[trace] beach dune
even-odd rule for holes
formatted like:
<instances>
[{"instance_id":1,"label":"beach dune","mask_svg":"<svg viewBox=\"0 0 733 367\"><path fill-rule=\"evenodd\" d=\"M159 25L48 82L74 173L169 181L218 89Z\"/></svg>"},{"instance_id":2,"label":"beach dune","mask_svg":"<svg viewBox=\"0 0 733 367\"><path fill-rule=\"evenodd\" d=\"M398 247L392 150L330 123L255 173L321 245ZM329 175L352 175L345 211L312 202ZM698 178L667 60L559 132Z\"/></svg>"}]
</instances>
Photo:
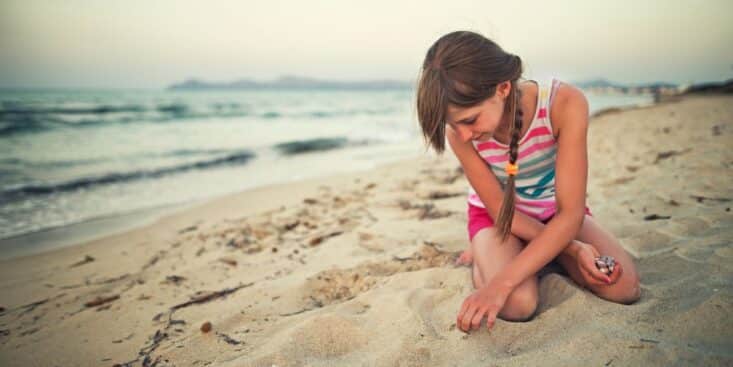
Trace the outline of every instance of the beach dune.
<instances>
[{"instance_id":1,"label":"beach dune","mask_svg":"<svg viewBox=\"0 0 733 367\"><path fill-rule=\"evenodd\" d=\"M600 223L616 235L635 259L641 278L642 298L632 306L606 302L549 268L541 272L539 309L529 322L497 321L493 329L463 333L454 323L461 303L472 291L470 267L453 265L454 258L467 246L466 217L467 182L453 154L394 163L368 171L261 188L227 196L166 217L146 227L67 248L0 262L0 365L7 366L274 366L371 366L486 365L517 366L733 365L733 169L733 96L689 96L676 101L593 117L589 133L589 182L587 203Z\"/></svg>"}]
</instances>

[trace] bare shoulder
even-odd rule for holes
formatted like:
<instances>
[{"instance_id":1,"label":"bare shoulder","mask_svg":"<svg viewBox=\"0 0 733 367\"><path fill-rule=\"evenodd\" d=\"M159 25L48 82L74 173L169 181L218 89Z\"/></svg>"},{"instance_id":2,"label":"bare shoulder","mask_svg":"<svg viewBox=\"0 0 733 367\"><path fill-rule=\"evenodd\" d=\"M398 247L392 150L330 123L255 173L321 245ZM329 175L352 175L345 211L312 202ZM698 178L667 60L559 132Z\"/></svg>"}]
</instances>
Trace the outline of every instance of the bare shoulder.
<instances>
[{"instance_id":1,"label":"bare shoulder","mask_svg":"<svg viewBox=\"0 0 733 367\"><path fill-rule=\"evenodd\" d=\"M550 111L550 119L554 128L559 136L565 126L571 124L576 126L580 124L587 126L588 120L588 114L589 108L587 98L581 89L570 83L560 81L552 101Z\"/></svg>"}]
</instances>

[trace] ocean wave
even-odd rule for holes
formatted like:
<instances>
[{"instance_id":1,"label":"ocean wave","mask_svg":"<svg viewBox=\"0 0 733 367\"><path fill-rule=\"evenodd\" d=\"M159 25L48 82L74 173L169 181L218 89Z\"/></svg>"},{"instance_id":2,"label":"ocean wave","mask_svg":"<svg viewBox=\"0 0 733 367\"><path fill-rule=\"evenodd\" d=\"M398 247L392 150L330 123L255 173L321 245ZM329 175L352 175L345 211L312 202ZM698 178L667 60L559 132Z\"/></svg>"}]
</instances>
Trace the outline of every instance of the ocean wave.
<instances>
[{"instance_id":1,"label":"ocean wave","mask_svg":"<svg viewBox=\"0 0 733 367\"><path fill-rule=\"evenodd\" d=\"M272 111L269 111L259 115L263 118L267 119L271 119L278 118L282 116L280 113Z\"/></svg>"},{"instance_id":2,"label":"ocean wave","mask_svg":"<svg viewBox=\"0 0 733 367\"><path fill-rule=\"evenodd\" d=\"M88 188L101 185L132 181L144 179L158 178L163 176L180 173L192 170L200 170L225 166L229 166L245 164L256 155L250 151L240 151L236 153L217 158L150 170L139 170L128 172L124 172L110 173L102 176L86 177L64 182L48 184L33 184L7 189L2 192L2 201L9 200L22 196L33 195L39 195L63 192L72 191L82 188Z\"/></svg>"},{"instance_id":3,"label":"ocean wave","mask_svg":"<svg viewBox=\"0 0 733 367\"><path fill-rule=\"evenodd\" d=\"M126 155L122 157L118 156L111 158L92 158L84 159L62 160L33 161L15 157L9 158L0 158L0 166L10 166L26 168L46 169L61 168L66 168L104 163L113 159L118 161L120 158L129 159L166 158L176 158L198 156L206 156L228 154L236 154L238 151L230 149L176 149L176 150L160 152L145 152L134 154Z\"/></svg>"},{"instance_id":4,"label":"ocean wave","mask_svg":"<svg viewBox=\"0 0 733 367\"><path fill-rule=\"evenodd\" d=\"M221 118L231 118L247 116L249 112L241 109L239 104L215 104L195 107L182 103L161 103L148 107L140 105L123 105L119 106L107 105L80 107L47 107L41 106L29 107L10 105L6 103L0 110L0 136L5 136L46 131L58 128L80 128L119 123L124 124L138 122L171 122L194 119Z\"/></svg>"},{"instance_id":5,"label":"ocean wave","mask_svg":"<svg viewBox=\"0 0 733 367\"><path fill-rule=\"evenodd\" d=\"M329 138L318 138L302 140L298 140L281 143L274 145L274 149L285 155L293 155L318 151L323 151L344 148L348 146L366 145L375 142L370 140L350 140L345 137L333 137Z\"/></svg>"},{"instance_id":6,"label":"ocean wave","mask_svg":"<svg viewBox=\"0 0 733 367\"><path fill-rule=\"evenodd\" d=\"M107 159L95 158L71 160L36 161L31 161L19 158L6 158L4 159L0 159L0 166L5 165L25 168L29 167L34 168L46 169L51 168L64 168L88 165L104 162Z\"/></svg>"},{"instance_id":7,"label":"ocean wave","mask_svg":"<svg viewBox=\"0 0 733 367\"><path fill-rule=\"evenodd\" d=\"M272 120L284 118L301 119L330 119L342 117L348 118L361 115L373 115L394 113L393 109L319 109L299 111L275 110L253 111L236 103L207 103L209 104L174 102L158 102L150 105L134 104L115 105L107 104L83 106L28 106L5 102L0 107L0 137L18 134L34 133L61 128L84 128L110 124L124 124L140 122L167 123L193 119L232 118L251 116L266 120Z\"/></svg>"},{"instance_id":8,"label":"ocean wave","mask_svg":"<svg viewBox=\"0 0 733 367\"><path fill-rule=\"evenodd\" d=\"M144 112L147 110L144 106L138 105L97 105L99 106L77 107L34 107L30 108L24 107L3 107L0 111L0 118L6 115L24 115L47 114L103 114L129 112Z\"/></svg>"},{"instance_id":9,"label":"ocean wave","mask_svg":"<svg viewBox=\"0 0 733 367\"><path fill-rule=\"evenodd\" d=\"M178 149L173 151L151 154L151 155L167 157L169 156L174 157L194 156L199 155L207 155L227 153L231 153L233 151L229 149Z\"/></svg>"}]
</instances>

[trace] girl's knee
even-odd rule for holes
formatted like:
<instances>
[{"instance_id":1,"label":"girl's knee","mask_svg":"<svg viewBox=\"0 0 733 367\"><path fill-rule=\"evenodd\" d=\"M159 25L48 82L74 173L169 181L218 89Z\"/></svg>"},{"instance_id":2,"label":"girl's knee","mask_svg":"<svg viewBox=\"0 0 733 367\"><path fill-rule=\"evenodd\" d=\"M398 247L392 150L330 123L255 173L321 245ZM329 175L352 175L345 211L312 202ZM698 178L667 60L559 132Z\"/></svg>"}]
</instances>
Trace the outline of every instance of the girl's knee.
<instances>
[{"instance_id":1,"label":"girl's knee","mask_svg":"<svg viewBox=\"0 0 733 367\"><path fill-rule=\"evenodd\" d=\"M609 301L621 304L630 305L638 301L641 296L641 291L639 277L635 274L627 276L623 276L616 284L609 286L601 286L596 292L597 295Z\"/></svg>"},{"instance_id":2,"label":"girl's knee","mask_svg":"<svg viewBox=\"0 0 733 367\"><path fill-rule=\"evenodd\" d=\"M499 317L507 321L516 321L518 322L531 320L538 306L539 298L538 291L530 287L525 287L525 289L518 289L511 293L506 302L499 315Z\"/></svg>"},{"instance_id":3,"label":"girl's knee","mask_svg":"<svg viewBox=\"0 0 733 367\"><path fill-rule=\"evenodd\" d=\"M641 293L640 283L637 276L633 276L624 289L622 290L617 298L617 302L623 304L629 305L635 303L640 299Z\"/></svg>"},{"instance_id":4,"label":"girl's knee","mask_svg":"<svg viewBox=\"0 0 733 367\"><path fill-rule=\"evenodd\" d=\"M518 237L512 234L509 235L506 240L502 241L497 229L494 227L490 227L479 230L474 236L474 240L470 242L474 249L477 245L479 248L487 246L499 248L503 248L503 246L507 245L511 247L518 247L515 245L520 245L517 249L521 249L521 242Z\"/></svg>"}]
</instances>

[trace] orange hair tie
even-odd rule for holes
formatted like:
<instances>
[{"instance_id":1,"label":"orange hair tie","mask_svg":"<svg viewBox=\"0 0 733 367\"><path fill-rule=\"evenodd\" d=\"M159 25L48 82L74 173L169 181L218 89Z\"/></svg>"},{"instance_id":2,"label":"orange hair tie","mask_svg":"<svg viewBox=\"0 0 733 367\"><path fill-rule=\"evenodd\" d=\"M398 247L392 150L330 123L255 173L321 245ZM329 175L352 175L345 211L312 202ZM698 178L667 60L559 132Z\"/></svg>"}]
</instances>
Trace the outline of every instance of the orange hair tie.
<instances>
[{"instance_id":1,"label":"orange hair tie","mask_svg":"<svg viewBox=\"0 0 733 367\"><path fill-rule=\"evenodd\" d=\"M508 175L513 176L517 174L518 172L518 165L516 164L507 163L505 170Z\"/></svg>"}]
</instances>

